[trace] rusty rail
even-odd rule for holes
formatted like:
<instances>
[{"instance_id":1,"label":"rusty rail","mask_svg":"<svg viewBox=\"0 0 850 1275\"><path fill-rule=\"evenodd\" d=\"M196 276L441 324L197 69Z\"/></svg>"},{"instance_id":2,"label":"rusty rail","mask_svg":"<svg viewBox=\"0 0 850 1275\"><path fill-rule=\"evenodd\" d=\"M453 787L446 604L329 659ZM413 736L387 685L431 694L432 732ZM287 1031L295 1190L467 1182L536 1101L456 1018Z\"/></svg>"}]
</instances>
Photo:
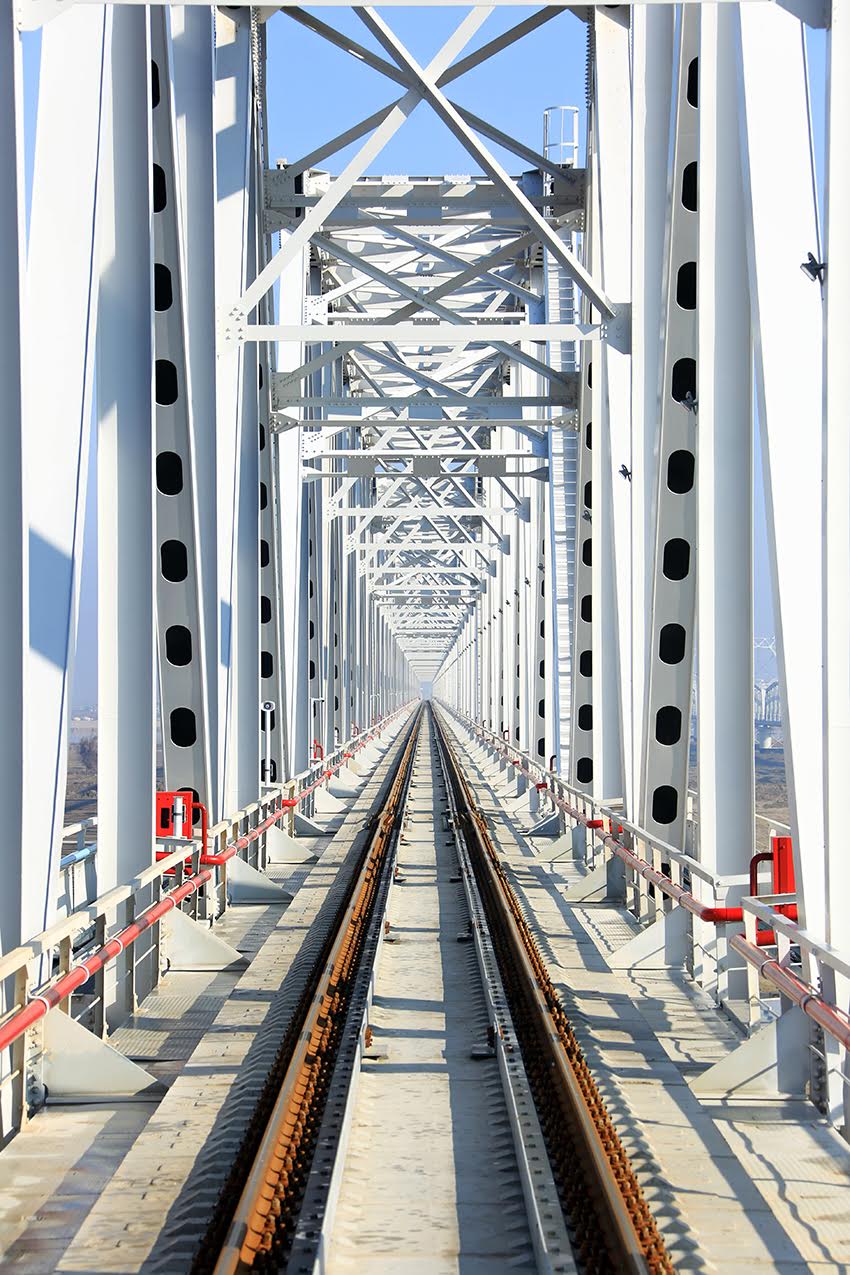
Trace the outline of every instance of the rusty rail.
<instances>
[{"instance_id":1,"label":"rusty rail","mask_svg":"<svg viewBox=\"0 0 850 1275\"><path fill-rule=\"evenodd\" d=\"M329 950L318 964L311 996L305 998L297 1032L267 1126L255 1154L237 1206L212 1267L216 1275L279 1268L285 1264L297 1220L339 1042L345 1026L347 1003L383 873L389 860L393 836L421 724L421 713L411 730L385 804L353 884ZM203 1255L195 1270L211 1269Z\"/></svg>"},{"instance_id":2,"label":"rusty rail","mask_svg":"<svg viewBox=\"0 0 850 1275\"><path fill-rule=\"evenodd\" d=\"M616 1272L671 1273L674 1269L627 1154L610 1117L523 912L491 840L485 818L478 808L436 712L434 716L457 800L457 806L521 1047L577 1260L585 1275L612 1275Z\"/></svg>"},{"instance_id":3,"label":"rusty rail","mask_svg":"<svg viewBox=\"0 0 850 1275\"><path fill-rule=\"evenodd\" d=\"M435 713L435 727L484 911L576 1259L582 1275L674 1275L672 1262L543 960L447 738ZM294 1240L340 1046L351 1026L348 1004L356 1002L356 987L363 976L371 929L380 921L382 884L391 868L394 841L420 731L421 713L407 738L387 797L354 879L284 1043L273 1095L253 1146L240 1158L245 1168L238 1187L221 1198L239 1198L234 1213L218 1222L193 1270L198 1275L246 1275L250 1272L286 1269Z\"/></svg>"}]
</instances>

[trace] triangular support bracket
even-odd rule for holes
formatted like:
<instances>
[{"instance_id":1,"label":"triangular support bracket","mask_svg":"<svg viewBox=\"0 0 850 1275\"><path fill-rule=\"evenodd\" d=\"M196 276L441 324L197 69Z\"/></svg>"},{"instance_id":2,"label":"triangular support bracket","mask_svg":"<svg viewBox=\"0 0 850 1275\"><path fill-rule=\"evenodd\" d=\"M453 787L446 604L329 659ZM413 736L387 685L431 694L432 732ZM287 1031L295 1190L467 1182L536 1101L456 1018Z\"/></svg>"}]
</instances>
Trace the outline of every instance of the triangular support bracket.
<instances>
[{"instance_id":1,"label":"triangular support bracket","mask_svg":"<svg viewBox=\"0 0 850 1275\"><path fill-rule=\"evenodd\" d=\"M248 959L202 923L194 920L178 909L170 913L163 919L165 956L167 961L167 968L170 972L231 971L244 970L249 965Z\"/></svg>"},{"instance_id":2,"label":"triangular support bracket","mask_svg":"<svg viewBox=\"0 0 850 1275\"><path fill-rule=\"evenodd\" d=\"M119 1099L160 1099L166 1091L166 1086L99 1036L91 1032L61 1010L53 1010L43 1019L41 1032L42 1050L31 1052L32 1068L28 1066L27 1091L31 1105L38 1106L41 1102L71 1104L109 1102Z\"/></svg>"},{"instance_id":3,"label":"triangular support bracket","mask_svg":"<svg viewBox=\"0 0 850 1275\"><path fill-rule=\"evenodd\" d=\"M293 896L279 885L241 859L237 857L230 860L227 865L227 888L228 904L233 905L262 904L285 904L292 901Z\"/></svg>"}]
</instances>

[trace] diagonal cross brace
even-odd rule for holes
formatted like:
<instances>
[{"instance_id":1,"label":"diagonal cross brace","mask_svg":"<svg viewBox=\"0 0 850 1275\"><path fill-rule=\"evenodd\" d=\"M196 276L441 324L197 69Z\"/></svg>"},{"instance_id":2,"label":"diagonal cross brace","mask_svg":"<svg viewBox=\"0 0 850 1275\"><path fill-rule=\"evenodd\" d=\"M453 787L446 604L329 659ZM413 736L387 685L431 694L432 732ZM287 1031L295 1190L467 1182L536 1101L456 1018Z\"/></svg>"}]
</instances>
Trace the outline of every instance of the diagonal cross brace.
<instances>
[{"instance_id":1,"label":"diagonal cross brace","mask_svg":"<svg viewBox=\"0 0 850 1275\"><path fill-rule=\"evenodd\" d=\"M535 229L541 241L604 317L613 317L615 312L613 304L601 288L597 286L588 272L558 237L546 221L465 122L457 110L442 93L431 68L422 69L374 9L357 7L357 15L387 51L399 67L410 72L415 78L423 97L505 196L521 213L529 225Z\"/></svg>"},{"instance_id":2,"label":"diagonal cross brace","mask_svg":"<svg viewBox=\"0 0 850 1275\"><path fill-rule=\"evenodd\" d=\"M401 308L392 315L388 322L393 325L424 308L453 324L461 324L464 320L449 308L431 299L431 293L420 291L404 283L355 253L322 235L313 235L313 242L319 247L403 296L408 298L411 304ZM551 380L567 383L568 378L526 352L522 348L503 341L495 341L490 343L493 348L523 364L533 371ZM293 374L292 379L301 379L319 366L318 360L329 362L356 347L357 343L343 343L336 344L333 350L325 352ZM522 336L521 328L517 328L518 338ZM486 327L482 335L486 339Z\"/></svg>"},{"instance_id":3,"label":"diagonal cross brace","mask_svg":"<svg viewBox=\"0 0 850 1275\"><path fill-rule=\"evenodd\" d=\"M398 101L322 197L231 309L231 318L241 320L251 312L301 250L308 244L313 233L318 230L346 195L358 178L410 115L422 99L421 90L412 88ZM492 12L492 7L479 7L469 12L430 63L425 73L439 76L453 61Z\"/></svg>"}]
</instances>

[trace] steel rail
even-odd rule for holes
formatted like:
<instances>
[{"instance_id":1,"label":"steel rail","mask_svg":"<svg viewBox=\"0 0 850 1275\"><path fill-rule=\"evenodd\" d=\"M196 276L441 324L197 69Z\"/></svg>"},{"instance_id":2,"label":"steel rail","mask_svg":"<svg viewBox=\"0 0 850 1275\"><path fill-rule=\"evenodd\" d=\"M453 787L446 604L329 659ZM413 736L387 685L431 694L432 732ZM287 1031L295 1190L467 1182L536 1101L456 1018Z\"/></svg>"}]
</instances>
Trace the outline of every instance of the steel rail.
<instances>
[{"instance_id":1,"label":"steel rail","mask_svg":"<svg viewBox=\"0 0 850 1275\"><path fill-rule=\"evenodd\" d=\"M213 1245L214 1261L208 1261L209 1247L198 1256L193 1269L228 1275L265 1268L269 1259L279 1265L291 1240L309 1170L336 1053L345 1024L349 995L390 848L421 725L421 710L411 727L386 800L351 887L341 907L339 919L314 967L314 973L282 1048L290 1046L279 1088L267 1123L251 1163L236 1208L220 1243Z\"/></svg>"},{"instance_id":2,"label":"steel rail","mask_svg":"<svg viewBox=\"0 0 850 1275\"><path fill-rule=\"evenodd\" d=\"M506 874L439 715L433 715L448 760L460 817L519 1037L574 1246L575 1255L586 1275L612 1275L616 1272L671 1273L674 1268L626 1152L606 1108L515 893Z\"/></svg>"},{"instance_id":3,"label":"steel rail","mask_svg":"<svg viewBox=\"0 0 850 1275\"><path fill-rule=\"evenodd\" d=\"M525 1203L527 1218L539 1275L576 1275L577 1268L557 1185L509 1002L466 839L463 834L455 788L450 778L452 765L438 731L435 726L433 736L445 785L450 825L467 904L482 985L489 1010L493 1049L497 1058Z\"/></svg>"}]
</instances>

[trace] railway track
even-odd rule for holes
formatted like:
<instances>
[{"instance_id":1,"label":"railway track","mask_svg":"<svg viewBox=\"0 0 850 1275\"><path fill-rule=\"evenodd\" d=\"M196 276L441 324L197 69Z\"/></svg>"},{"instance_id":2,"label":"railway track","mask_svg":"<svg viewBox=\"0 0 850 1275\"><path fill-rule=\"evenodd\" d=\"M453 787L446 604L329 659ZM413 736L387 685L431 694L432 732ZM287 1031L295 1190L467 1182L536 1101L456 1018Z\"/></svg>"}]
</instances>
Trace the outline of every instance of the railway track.
<instances>
[{"instance_id":1,"label":"railway track","mask_svg":"<svg viewBox=\"0 0 850 1275\"><path fill-rule=\"evenodd\" d=\"M423 707L408 732L387 797L332 932L282 1048L272 1093L266 1094L252 1144L243 1148L237 1205L230 1215L220 1208L194 1267L197 1275L275 1271L362 1270L373 1258L392 1256L392 1234L403 1249L419 1224L420 1194L428 1192L427 1160L439 1157L446 1137L456 1177L458 1199L470 1188L476 1199L476 1237L446 1239L448 1245L512 1245L511 1269L602 1275L672 1272L664 1244L574 1034L438 714ZM377 985L384 1004L442 1006L445 1027L395 1031L395 1035L424 1038L397 1065L375 1048L371 1027L398 1021L369 1003ZM396 938L388 918L406 911L422 946L379 958L384 940ZM454 1197L441 1215L439 1200L425 1208L424 1237L435 1245L453 1228ZM505 1190L521 1201L522 1221L505 1227ZM495 1130L503 1129L512 1153L508 1167ZM470 1050L478 1006L485 1029ZM494 1255L489 1269L508 1268L508 1254ZM450 1109L439 1105L446 1092L461 1096ZM375 1221L362 1227L364 1195ZM491 1184L497 1170L486 1158L499 1159L500 1191ZM470 1056L484 1069L470 1078ZM366 1097L357 1093L367 1071Z\"/></svg>"}]
</instances>

